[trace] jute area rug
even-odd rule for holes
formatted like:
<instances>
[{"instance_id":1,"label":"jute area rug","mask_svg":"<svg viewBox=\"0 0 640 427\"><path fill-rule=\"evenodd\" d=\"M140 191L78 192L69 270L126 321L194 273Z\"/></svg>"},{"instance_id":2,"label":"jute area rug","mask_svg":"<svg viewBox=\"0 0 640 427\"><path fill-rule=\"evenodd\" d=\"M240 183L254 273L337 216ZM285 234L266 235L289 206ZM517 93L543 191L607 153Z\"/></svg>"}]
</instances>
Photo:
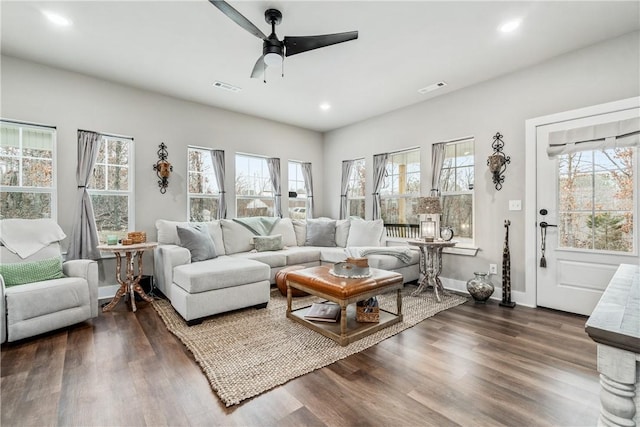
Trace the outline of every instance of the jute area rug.
<instances>
[{"instance_id":1,"label":"jute area rug","mask_svg":"<svg viewBox=\"0 0 640 427\"><path fill-rule=\"evenodd\" d=\"M332 340L286 318L286 299L275 288L271 293L271 299L266 309L246 309L211 317L199 325L189 327L167 300L154 300L153 306L165 323L169 331L178 337L193 354L221 401L228 407L285 383L290 380L325 366L370 347L442 311L466 302L466 297L453 294L444 295L441 303L437 303L432 292L428 291L417 297L407 295L416 288L411 286L403 289L403 308L404 320L343 347ZM378 297L381 308L396 313L395 293ZM293 309L306 306L319 299L315 297L294 298Z\"/></svg>"}]
</instances>

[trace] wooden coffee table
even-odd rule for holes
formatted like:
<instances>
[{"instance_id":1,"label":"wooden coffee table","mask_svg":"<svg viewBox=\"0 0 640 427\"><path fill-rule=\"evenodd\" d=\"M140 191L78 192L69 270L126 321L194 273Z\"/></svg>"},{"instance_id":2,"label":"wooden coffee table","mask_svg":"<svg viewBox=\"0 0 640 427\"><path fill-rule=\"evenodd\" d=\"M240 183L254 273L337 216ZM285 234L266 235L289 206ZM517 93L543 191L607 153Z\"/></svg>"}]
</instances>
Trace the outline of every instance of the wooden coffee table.
<instances>
[{"instance_id":1,"label":"wooden coffee table","mask_svg":"<svg viewBox=\"0 0 640 427\"><path fill-rule=\"evenodd\" d=\"M377 331L403 320L401 290L403 286L403 276L398 273L371 268L372 275L367 278L343 278L332 275L328 266L319 266L297 271L292 271L287 274L287 307L286 316L323 335L334 340L343 346L369 335ZM310 307L292 310L292 289L297 289L338 304L341 309L340 323L324 322L313 322L303 318ZM397 314L381 309L379 323L361 323L356 321L354 303L394 290L397 292Z\"/></svg>"}]
</instances>

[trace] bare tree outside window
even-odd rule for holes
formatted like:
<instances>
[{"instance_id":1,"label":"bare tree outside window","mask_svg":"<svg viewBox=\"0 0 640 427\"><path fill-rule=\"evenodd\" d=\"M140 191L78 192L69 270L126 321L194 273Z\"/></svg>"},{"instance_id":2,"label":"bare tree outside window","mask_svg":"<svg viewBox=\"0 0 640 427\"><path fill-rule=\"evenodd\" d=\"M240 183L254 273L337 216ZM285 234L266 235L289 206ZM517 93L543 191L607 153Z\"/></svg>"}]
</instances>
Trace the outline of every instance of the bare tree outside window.
<instances>
[{"instance_id":1,"label":"bare tree outside window","mask_svg":"<svg viewBox=\"0 0 640 427\"><path fill-rule=\"evenodd\" d=\"M275 205L273 190L266 159L262 157L240 154L236 154L236 178L235 182L236 198L236 216L241 217L264 216L275 216L274 203Z\"/></svg>"},{"instance_id":2,"label":"bare tree outside window","mask_svg":"<svg viewBox=\"0 0 640 427\"><path fill-rule=\"evenodd\" d=\"M1 121L0 129L0 218L23 218L27 219L46 218L55 218L55 204L56 196L54 152L56 140L56 132L55 128Z\"/></svg>"},{"instance_id":3,"label":"bare tree outside window","mask_svg":"<svg viewBox=\"0 0 640 427\"><path fill-rule=\"evenodd\" d=\"M559 247L598 251L609 251L631 253L635 251L633 238L634 228L634 209L637 191L634 187L634 148L613 148L604 150L586 151L563 155L558 158L559 188Z\"/></svg>"},{"instance_id":4,"label":"bare tree outside window","mask_svg":"<svg viewBox=\"0 0 640 427\"><path fill-rule=\"evenodd\" d=\"M213 160L211 151L207 149L203 149L192 147L188 147L188 202L189 220L195 222L210 221L216 218L218 207L220 193L215 173Z\"/></svg>"},{"instance_id":5,"label":"bare tree outside window","mask_svg":"<svg viewBox=\"0 0 640 427\"><path fill-rule=\"evenodd\" d=\"M104 242L107 235L115 235L121 238L125 237L128 231L133 230L134 226L133 209L133 140L129 138L123 138L108 136L102 136L98 155L92 176L89 182L88 191L91 197L99 239Z\"/></svg>"},{"instance_id":6,"label":"bare tree outside window","mask_svg":"<svg viewBox=\"0 0 640 427\"><path fill-rule=\"evenodd\" d=\"M288 168L289 218L302 220L306 219L306 201L307 195L302 170L302 166L301 162L293 161L288 161Z\"/></svg>"},{"instance_id":7,"label":"bare tree outside window","mask_svg":"<svg viewBox=\"0 0 640 427\"><path fill-rule=\"evenodd\" d=\"M474 216L473 201L474 171L474 139L469 139L445 144L445 156L440 181L442 200L442 211L441 224L452 228L457 238L473 240L473 220Z\"/></svg>"},{"instance_id":8,"label":"bare tree outside window","mask_svg":"<svg viewBox=\"0 0 640 427\"><path fill-rule=\"evenodd\" d=\"M349 185L347 195L349 216L355 216L365 219L365 159L356 159L354 162L349 179Z\"/></svg>"},{"instance_id":9,"label":"bare tree outside window","mask_svg":"<svg viewBox=\"0 0 640 427\"><path fill-rule=\"evenodd\" d=\"M418 199L420 192L420 149L414 149L390 154L386 169L386 176L380 191L381 199L381 215L385 224L419 224L419 217L416 211Z\"/></svg>"}]
</instances>

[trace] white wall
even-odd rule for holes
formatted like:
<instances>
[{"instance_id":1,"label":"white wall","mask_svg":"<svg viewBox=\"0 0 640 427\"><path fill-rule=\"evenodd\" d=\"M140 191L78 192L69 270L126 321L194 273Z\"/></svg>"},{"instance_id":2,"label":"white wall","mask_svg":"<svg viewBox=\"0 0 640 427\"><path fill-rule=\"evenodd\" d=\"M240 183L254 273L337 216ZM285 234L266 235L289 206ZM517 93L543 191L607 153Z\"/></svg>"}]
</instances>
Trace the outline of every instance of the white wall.
<instances>
[{"instance_id":1,"label":"white wall","mask_svg":"<svg viewBox=\"0 0 640 427\"><path fill-rule=\"evenodd\" d=\"M316 132L254 117L181 100L10 57L1 56L1 118L52 125L57 127L58 205L58 221L66 234L70 234L76 192L77 130L84 129L134 137L135 145L135 188L136 230L145 231L150 241L156 239L155 220L159 218L185 221L187 213L186 182L187 146L194 145L225 150L227 190L229 204L228 217L235 217L234 194L235 170L235 151L281 158L283 194L287 192L288 159L312 162L316 210L322 213L323 176L322 135ZM158 179L152 167L158 159L157 150L161 141L167 145L170 161L174 167L166 194L160 194L157 183ZM102 269L108 283L113 270L107 261ZM150 273L150 257L146 257L145 270ZM288 201L284 196L282 205L286 212Z\"/></svg>"},{"instance_id":2,"label":"white wall","mask_svg":"<svg viewBox=\"0 0 640 427\"><path fill-rule=\"evenodd\" d=\"M372 211L371 187L373 155L419 145L423 164L422 187L425 196L430 186L431 143L474 135L476 160L475 176L475 222L476 244L480 249L476 257L445 255L443 277L465 281L473 276L473 271L487 271L489 263L501 264L504 236L503 220L510 219L512 224L510 232L512 286L514 291L524 291L525 258L524 226L524 211L536 206L525 206L525 120L553 113L640 95L639 36L637 32L584 49L567 54L530 68L435 98L431 100L325 134L324 163L327 171L339 171L342 160L365 157L367 169L367 213ZM491 152L492 137L498 131L504 135L505 153L512 158L507 168L504 186L500 192L495 190L485 161ZM339 212L340 175L326 172L324 184L326 215L336 217ZM508 201L512 199L523 200L523 211L508 211ZM495 284L501 285L501 275L492 279Z\"/></svg>"}]
</instances>

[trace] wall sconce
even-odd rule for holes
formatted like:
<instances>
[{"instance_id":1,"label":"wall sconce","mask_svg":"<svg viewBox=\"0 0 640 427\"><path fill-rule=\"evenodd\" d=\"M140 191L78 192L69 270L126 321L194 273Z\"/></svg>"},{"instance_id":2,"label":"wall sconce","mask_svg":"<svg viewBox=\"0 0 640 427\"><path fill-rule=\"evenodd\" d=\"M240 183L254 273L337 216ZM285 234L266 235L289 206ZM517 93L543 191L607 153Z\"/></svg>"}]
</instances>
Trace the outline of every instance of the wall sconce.
<instances>
[{"instance_id":1,"label":"wall sconce","mask_svg":"<svg viewBox=\"0 0 640 427\"><path fill-rule=\"evenodd\" d=\"M158 184L160 188L160 192L165 195L166 189L168 186L168 179L173 169L172 165L166 160L168 156L165 143L160 143L158 152L157 152L159 159L153 166L153 168L156 172L159 179Z\"/></svg>"},{"instance_id":2,"label":"wall sconce","mask_svg":"<svg viewBox=\"0 0 640 427\"><path fill-rule=\"evenodd\" d=\"M506 165L510 163L510 157L503 154L504 142L502 139L503 135L497 132L493 139L492 147L494 151L493 154L488 157L487 164L492 175L492 180L497 191L501 190L504 179L504 173L506 170Z\"/></svg>"},{"instance_id":3,"label":"wall sconce","mask_svg":"<svg viewBox=\"0 0 640 427\"><path fill-rule=\"evenodd\" d=\"M420 221L420 231L421 237L423 237L426 242L433 242L436 238L436 222L429 218L424 221Z\"/></svg>"}]
</instances>

